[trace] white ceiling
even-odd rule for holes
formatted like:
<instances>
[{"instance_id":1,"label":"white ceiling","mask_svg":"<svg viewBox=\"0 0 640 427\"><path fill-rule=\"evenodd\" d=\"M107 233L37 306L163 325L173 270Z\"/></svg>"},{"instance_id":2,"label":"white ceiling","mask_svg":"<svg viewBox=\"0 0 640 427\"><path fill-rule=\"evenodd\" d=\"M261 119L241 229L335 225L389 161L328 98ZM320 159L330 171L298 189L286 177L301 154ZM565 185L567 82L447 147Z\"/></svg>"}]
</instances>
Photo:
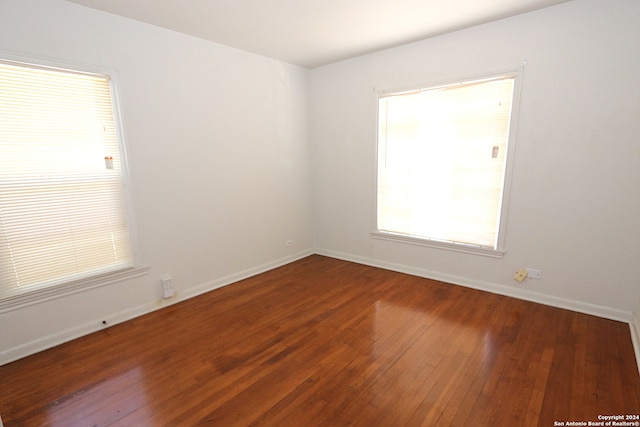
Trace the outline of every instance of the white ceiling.
<instances>
[{"instance_id":1,"label":"white ceiling","mask_svg":"<svg viewBox=\"0 0 640 427\"><path fill-rule=\"evenodd\" d=\"M571 0L68 0L72 2L194 36L308 68L312 68L378 50L407 43L565 2Z\"/></svg>"}]
</instances>

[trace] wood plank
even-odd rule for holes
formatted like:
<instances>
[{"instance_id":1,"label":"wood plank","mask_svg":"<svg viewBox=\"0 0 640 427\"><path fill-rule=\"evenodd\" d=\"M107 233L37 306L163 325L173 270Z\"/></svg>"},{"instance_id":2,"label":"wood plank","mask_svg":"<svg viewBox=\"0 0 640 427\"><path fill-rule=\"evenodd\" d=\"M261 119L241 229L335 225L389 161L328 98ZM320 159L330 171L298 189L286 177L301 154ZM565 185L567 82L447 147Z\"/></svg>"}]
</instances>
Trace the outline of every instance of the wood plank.
<instances>
[{"instance_id":1,"label":"wood plank","mask_svg":"<svg viewBox=\"0 0 640 427\"><path fill-rule=\"evenodd\" d=\"M596 421L599 414L637 414L640 410L640 381L627 324L316 255L0 367L0 412L5 426L195 426L200 425L253 426L380 426L553 425L555 421Z\"/></svg>"}]
</instances>

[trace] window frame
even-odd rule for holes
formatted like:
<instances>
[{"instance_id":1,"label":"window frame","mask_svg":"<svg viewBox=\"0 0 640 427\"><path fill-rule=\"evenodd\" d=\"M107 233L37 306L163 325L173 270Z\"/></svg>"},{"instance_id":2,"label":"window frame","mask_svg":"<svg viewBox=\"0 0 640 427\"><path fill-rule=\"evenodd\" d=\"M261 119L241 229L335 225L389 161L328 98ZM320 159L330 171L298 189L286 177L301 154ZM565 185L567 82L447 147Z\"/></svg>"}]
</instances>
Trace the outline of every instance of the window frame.
<instances>
[{"instance_id":1,"label":"window frame","mask_svg":"<svg viewBox=\"0 0 640 427\"><path fill-rule=\"evenodd\" d=\"M116 283L146 275L150 269L142 263L137 228L136 214L134 208L129 160L122 117L122 109L118 90L119 86L117 70L104 66L81 63L46 57L36 56L0 49L0 62L22 64L36 68L54 69L80 74L86 74L104 76L108 78L111 103L121 165L120 172L120 177L124 202L124 213L128 222L129 239L131 247L133 266L126 268L47 286L37 287L21 292L0 297L0 313L11 311L30 305L39 303L95 288Z\"/></svg>"},{"instance_id":2,"label":"window frame","mask_svg":"<svg viewBox=\"0 0 640 427\"><path fill-rule=\"evenodd\" d=\"M502 258L506 252L506 240L509 204L516 146L519 114L524 68L524 63L522 67L492 73L480 74L459 78L447 79L424 84L417 84L395 88L378 90L374 89L375 95L376 132L375 141L375 169L374 192L373 222L375 230L370 233L371 237L375 239L451 251L496 258ZM512 107L508 138L500 208L497 232L498 236L495 248L489 248L472 244L444 241L406 234L380 230L378 223L378 205L379 163L380 149L379 132L380 122L379 111L380 99L391 94L408 93L498 79L502 77L514 78Z\"/></svg>"}]
</instances>

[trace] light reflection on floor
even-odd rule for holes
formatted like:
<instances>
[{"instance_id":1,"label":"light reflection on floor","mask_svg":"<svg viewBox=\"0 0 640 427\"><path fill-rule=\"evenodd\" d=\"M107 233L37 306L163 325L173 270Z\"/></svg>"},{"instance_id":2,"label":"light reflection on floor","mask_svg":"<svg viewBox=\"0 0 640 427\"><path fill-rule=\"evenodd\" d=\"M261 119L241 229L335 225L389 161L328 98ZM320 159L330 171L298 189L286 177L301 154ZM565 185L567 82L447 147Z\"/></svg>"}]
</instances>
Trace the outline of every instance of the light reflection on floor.
<instances>
[{"instance_id":1,"label":"light reflection on floor","mask_svg":"<svg viewBox=\"0 0 640 427\"><path fill-rule=\"evenodd\" d=\"M142 368L135 367L120 374L105 373L103 380L82 389L62 400L52 402L48 412L48 425L55 427L65 427L105 425L110 425L125 416L134 412L139 412L138 419L148 420L151 426L153 422L153 415L150 410L147 399L147 389Z\"/></svg>"},{"instance_id":2,"label":"light reflection on floor","mask_svg":"<svg viewBox=\"0 0 640 427\"><path fill-rule=\"evenodd\" d=\"M484 365L491 365L495 358L495 335L490 328L480 328L472 326L457 314L449 316L441 312L437 313L431 313L427 310L417 309L385 300L378 300L375 305L375 315L372 336L373 343L371 355L375 358L385 357L392 343L400 337L413 337L412 344L398 360L399 364L405 361L407 366L420 366L426 364L434 367L443 362L442 355L446 353L453 354L457 348L466 353L471 349L475 348L483 353L481 357L477 354L473 356L476 360ZM431 327L437 323L437 327Z\"/></svg>"}]
</instances>

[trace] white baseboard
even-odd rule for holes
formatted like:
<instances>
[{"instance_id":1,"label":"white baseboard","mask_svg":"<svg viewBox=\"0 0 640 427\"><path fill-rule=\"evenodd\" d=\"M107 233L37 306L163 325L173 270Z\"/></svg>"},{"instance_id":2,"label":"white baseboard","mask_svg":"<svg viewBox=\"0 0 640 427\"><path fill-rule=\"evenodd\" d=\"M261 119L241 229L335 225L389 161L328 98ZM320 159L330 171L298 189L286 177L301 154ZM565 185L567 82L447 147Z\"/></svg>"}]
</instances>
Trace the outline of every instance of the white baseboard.
<instances>
[{"instance_id":1,"label":"white baseboard","mask_svg":"<svg viewBox=\"0 0 640 427\"><path fill-rule=\"evenodd\" d=\"M639 374L640 372L640 314L635 314L632 318L630 325L631 336L636 358Z\"/></svg>"},{"instance_id":2,"label":"white baseboard","mask_svg":"<svg viewBox=\"0 0 640 427\"><path fill-rule=\"evenodd\" d=\"M311 248L297 253L291 256L286 257L250 268L221 278L192 287L182 292L177 293L173 298L160 300L162 308L197 296L205 293L240 281L268 271L290 263L314 254L315 253Z\"/></svg>"},{"instance_id":3,"label":"white baseboard","mask_svg":"<svg viewBox=\"0 0 640 427\"><path fill-rule=\"evenodd\" d=\"M273 269L313 254L313 250L309 249L295 254L253 267L219 279L194 286L184 291L177 293L173 298L157 300L79 325L39 339L34 340L12 348L0 351L0 366L89 334L132 319L208 292ZM102 319L106 322L107 326L102 325Z\"/></svg>"},{"instance_id":4,"label":"white baseboard","mask_svg":"<svg viewBox=\"0 0 640 427\"><path fill-rule=\"evenodd\" d=\"M106 317L67 329L55 334L31 341L21 345L0 352L0 365L6 364L19 359L86 335L145 314L154 310L156 304L146 304L116 313L110 315ZM105 320L108 326L104 327L100 321Z\"/></svg>"},{"instance_id":5,"label":"white baseboard","mask_svg":"<svg viewBox=\"0 0 640 427\"><path fill-rule=\"evenodd\" d=\"M334 251L322 250L317 249L315 253L326 256L404 273L489 292L556 307L618 321L624 322L629 324L632 341L639 373L640 373L640 312L634 314L620 310L610 308L533 292L468 278L440 273L424 269L357 256Z\"/></svg>"},{"instance_id":6,"label":"white baseboard","mask_svg":"<svg viewBox=\"0 0 640 427\"><path fill-rule=\"evenodd\" d=\"M178 293L173 298L158 300L113 314L108 317L86 323L0 352L0 366L105 328L100 322L104 319L109 327L225 286L270 270L314 254L322 255L343 260L413 275L525 300L623 322L629 323L638 365L640 368L640 319L627 312L610 308L527 291L496 284L453 275L445 274L425 269L377 260L333 251L308 249L290 256L259 265L225 277L198 285Z\"/></svg>"},{"instance_id":7,"label":"white baseboard","mask_svg":"<svg viewBox=\"0 0 640 427\"><path fill-rule=\"evenodd\" d=\"M631 322L631 313L611 308L552 296L514 288L489 282L437 272L425 269L347 254L339 252L317 249L317 254L371 266L435 280L502 295L578 312L627 323Z\"/></svg>"}]
</instances>

